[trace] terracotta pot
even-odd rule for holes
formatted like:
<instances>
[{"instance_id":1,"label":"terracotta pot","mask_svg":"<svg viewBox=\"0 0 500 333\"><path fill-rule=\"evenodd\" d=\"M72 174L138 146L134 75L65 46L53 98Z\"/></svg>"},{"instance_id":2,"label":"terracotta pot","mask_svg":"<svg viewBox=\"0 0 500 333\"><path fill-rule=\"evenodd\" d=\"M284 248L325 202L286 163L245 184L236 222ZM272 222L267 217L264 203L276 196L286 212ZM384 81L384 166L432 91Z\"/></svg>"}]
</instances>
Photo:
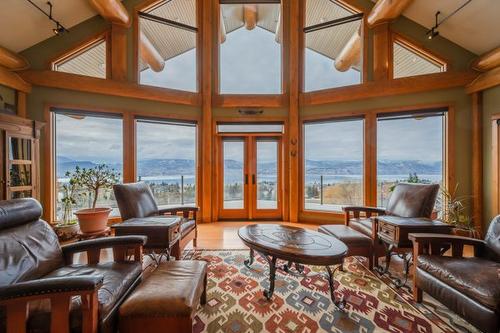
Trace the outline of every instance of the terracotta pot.
<instances>
[{"instance_id":1,"label":"terracotta pot","mask_svg":"<svg viewBox=\"0 0 500 333\"><path fill-rule=\"evenodd\" d=\"M54 225L54 229L59 239L59 240L64 241L70 240L74 238L78 233L80 229L78 224L76 223L72 223L74 224L59 224L55 226Z\"/></svg>"},{"instance_id":2,"label":"terracotta pot","mask_svg":"<svg viewBox=\"0 0 500 333\"><path fill-rule=\"evenodd\" d=\"M109 215L112 210L111 208L91 208L89 209L82 209L74 213L77 217L79 222L81 233L93 233L102 231L106 229Z\"/></svg>"}]
</instances>

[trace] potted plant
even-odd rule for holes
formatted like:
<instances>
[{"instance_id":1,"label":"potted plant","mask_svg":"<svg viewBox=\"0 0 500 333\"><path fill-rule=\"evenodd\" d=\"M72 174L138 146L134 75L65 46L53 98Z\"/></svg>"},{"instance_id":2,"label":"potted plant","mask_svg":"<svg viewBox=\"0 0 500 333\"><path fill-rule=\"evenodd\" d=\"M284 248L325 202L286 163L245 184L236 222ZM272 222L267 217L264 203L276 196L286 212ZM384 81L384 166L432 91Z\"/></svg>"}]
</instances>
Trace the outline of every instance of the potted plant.
<instances>
[{"instance_id":1,"label":"potted plant","mask_svg":"<svg viewBox=\"0 0 500 333\"><path fill-rule=\"evenodd\" d=\"M481 238L475 227L472 218L466 214L466 202L469 198L469 196L457 196L458 184L457 184L452 193L445 189L441 189L441 201L442 213L441 220L446 223L454 226L453 234L460 236L475 238Z\"/></svg>"},{"instance_id":2,"label":"potted plant","mask_svg":"<svg viewBox=\"0 0 500 333\"><path fill-rule=\"evenodd\" d=\"M119 181L119 173L104 164L101 164L89 169L76 167L71 177L76 183L79 188L84 191L83 195L88 196L89 202L92 202L90 208L85 209L81 209L75 212L79 222L81 233L93 233L102 231L106 229L109 215L112 209L109 207L96 207L98 197L100 190L109 189Z\"/></svg>"},{"instance_id":3,"label":"potted plant","mask_svg":"<svg viewBox=\"0 0 500 333\"><path fill-rule=\"evenodd\" d=\"M76 219L73 219L73 206L76 204L75 195L77 185L75 180L72 178L70 178L69 182L62 185L61 187L63 195L61 202L63 210L63 214L62 219L59 223L55 225L54 229L60 240L64 241L69 240L75 237L79 230L79 226ZM69 172L67 172L66 177L70 176Z\"/></svg>"}]
</instances>

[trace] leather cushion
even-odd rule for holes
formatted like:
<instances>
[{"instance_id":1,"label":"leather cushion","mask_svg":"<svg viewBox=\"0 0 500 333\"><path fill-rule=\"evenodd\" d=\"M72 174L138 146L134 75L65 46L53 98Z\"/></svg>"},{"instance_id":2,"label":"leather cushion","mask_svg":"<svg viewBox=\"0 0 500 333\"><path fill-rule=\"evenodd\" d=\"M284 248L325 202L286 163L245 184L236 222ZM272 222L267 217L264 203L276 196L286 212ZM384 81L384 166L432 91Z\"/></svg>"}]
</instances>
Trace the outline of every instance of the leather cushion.
<instances>
[{"instance_id":1,"label":"leather cushion","mask_svg":"<svg viewBox=\"0 0 500 333\"><path fill-rule=\"evenodd\" d=\"M420 255L418 258L418 267L446 284L491 309L500 310L500 263L477 258L458 258L428 255Z\"/></svg>"},{"instance_id":2,"label":"leather cushion","mask_svg":"<svg viewBox=\"0 0 500 333\"><path fill-rule=\"evenodd\" d=\"M61 249L56 235L52 228L45 222L41 220L36 220L33 222L21 225L12 228L1 230L0 235L0 286L4 286L19 282L30 280L37 279L62 266L64 263Z\"/></svg>"},{"instance_id":3,"label":"leather cushion","mask_svg":"<svg viewBox=\"0 0 500 333\"><path fill-rule=\"evenodd\" d=\"M0 230L10 228L21 225L31 222L36 221L41 217L42 213L42 208L40 204L37 200L30 198L21 198L23 199L5 200L0 202Z\"/></svg>"},{"instance_id":4,"label":"leather cushion","mask_svg":"<svg viewBox=\"0 0 500 333\"><path fill-rule=\"evenodd\" d=\"M158 208L152 192L148 184L141 182L136 183L122 184L117 184L113 186L113 189L120 212L123 221L133 218L140 218L158 215Z\"/></svg>"},{"instance_id":5,"label":"leather cushion","mask_svg":"<svg viewBox=\"0 0 500 333\"><path fill-rule=\"evenodd\" d=\"M182 239L185 235L186 235L192 230L194 229L196 225L196 221L194 220L187 220L182 222L181 221L180 230Z\"/></svg>"},{"instance_id":6,"label":"leather cushion","mask_svg":"<svg viewBox=\"0 0 500 333\"><path fill-rule=\"evenodd\" d=\"M371 238L364 234L348 226L342 225L324 225L319 227L318 231L327 234L331 235L337 238L343 242L349 247L350 246L360 247L364 246L370 248L372 244Z\"/></svg>"},{"instance_id":7,"label":"leather cushion","mask_svg":"<svg viewBox=\"0 0 500 333\"><path fill-rule=\"evenodd\" d=\"M438 192L440 187L439 184L420 184L398 183L394 189L389 199L386 210L387 214L402 217L423 217L430 218L434 207Z\"/></svg>"},{"instance_id":8,"label":"leather cushion","mask_svg":"<svg viewBox=\"0 0 500 333\"><path fill-rule=\"evenodd\" d=\"M488 251L488 257L492 260L497 261L495 262L500 262L500 215L494 218L491 222L485 237L485 240Z\"/></svg>"},{"instance_id":9,"label":"leather cushion","mask_svg":"<svg viewBox=\"0 0 500 333\"><path fill-rule=\"evenodd\" d=\"M191 261L184 260L180 261L173 261L161 263L153 273L137 287L131 296L124 302L120 308L120 321L124 320L144 320L149 317L191 317L198 306L204 289L204 281L206 274L206 262L200 261Z\"/></svg>"},{"instance_id":10,"label":"leather cushion","mask_svg":"<svg viewBox=\"0 0 500 333\"><path fill-rule=\"evenodd\" d=\"M372 235L372 223L373 223L372 219L368 218L354 218L349 220L349 227L369 237L373 236Z\"/></svg>"}]
</instances>

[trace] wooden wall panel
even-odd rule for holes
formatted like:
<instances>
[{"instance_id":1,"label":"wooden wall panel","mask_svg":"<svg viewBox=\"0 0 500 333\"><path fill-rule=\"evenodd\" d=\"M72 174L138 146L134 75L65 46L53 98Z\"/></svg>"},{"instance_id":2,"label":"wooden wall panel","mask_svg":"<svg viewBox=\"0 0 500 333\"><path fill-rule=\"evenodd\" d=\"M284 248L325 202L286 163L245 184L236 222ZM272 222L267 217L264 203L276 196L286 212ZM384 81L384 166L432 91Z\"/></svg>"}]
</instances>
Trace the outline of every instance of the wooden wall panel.
<instances>
[{"instance_id":1,"label":"wooden wall panel","mask_svg":"<svg viewBox=\"0 0 500 333\"><path fill-rule=\"evenodd\" d=\"M472 122L472 218L477 231L482 235L483 215L483 162L482 137L483 133L482 126L482 92L472 94L471 120Z\"/></svg>"},{"instance_id":2,"label":"wooden wall panel","mask_svg":"<svg viewBox=\"0 0 500 333\"><path fill-rule=\"evenodd\" d=\"M112 24L111 33L111 79L119 81L127 81L127 29L124 27L116 24Z\"/></svg>"}]
</instances>

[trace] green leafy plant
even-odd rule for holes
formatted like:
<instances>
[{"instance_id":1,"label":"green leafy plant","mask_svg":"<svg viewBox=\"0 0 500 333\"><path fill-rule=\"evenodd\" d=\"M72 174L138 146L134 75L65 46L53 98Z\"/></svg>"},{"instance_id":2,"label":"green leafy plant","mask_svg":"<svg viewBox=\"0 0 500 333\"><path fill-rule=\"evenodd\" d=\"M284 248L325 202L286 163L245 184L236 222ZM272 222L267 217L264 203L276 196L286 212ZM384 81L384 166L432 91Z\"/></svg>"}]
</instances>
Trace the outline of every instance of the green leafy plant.
<instances>
[{"instance_id":1,"label":"green leafy plant","mask_svg":"<svg viewBox=\"0 0 500 333\"><path fill-rule=\"evenodd\" d=\"M119 182L120 173L116 172L115 170L110 168L105 164L101 164L91 168L80 168L77 165L74 172L70 174L71 180L73 180L77 187L87 192L92 198L92 204L91 208L95 208L100 190L112 188L113 185Z\"/></svg>"},{"instance_id":2,"label":"green leafy plant","mask_svg":"<svg viewBox=\"0 0 500 333\"><path fill-rule=\"evenodd\" d=\"M471 217L466 214L467 208L466 203L470 198L470 196L458 196L457 193L459 185L457 184L452 192L451 192L444 188L441 188L441 195L439 199L441 202L442 211L441 220L446 223L455 226L456 228L468 230L475 230L475 228Z\"/></svg>"}]
</instances>

